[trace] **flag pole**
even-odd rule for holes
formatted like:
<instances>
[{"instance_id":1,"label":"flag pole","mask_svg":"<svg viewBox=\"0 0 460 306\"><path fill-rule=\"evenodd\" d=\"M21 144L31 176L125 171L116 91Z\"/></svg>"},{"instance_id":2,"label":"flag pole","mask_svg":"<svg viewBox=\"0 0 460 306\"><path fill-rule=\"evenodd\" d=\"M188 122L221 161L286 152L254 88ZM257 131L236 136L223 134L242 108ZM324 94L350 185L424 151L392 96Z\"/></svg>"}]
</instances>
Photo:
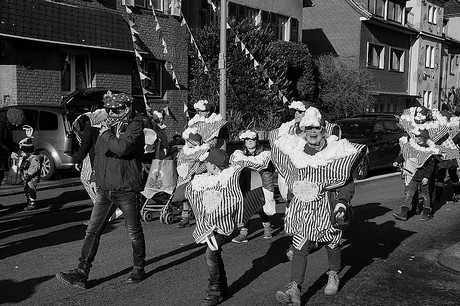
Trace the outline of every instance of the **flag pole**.
<instances>
[{"instance_id":1,"label":"flag pole","mask_svg":"<svg viewBox=\"0 0 460 306\"><path fill-rule=\"evenodd\" d=\"M219 104L219 113L225 121L226 118L226 87L227 83L226 66L226 40L227 34L226 30L227 24L227 0L221 0L220 11L220 48L219 59L218 63L220 74L220 81Z\"/></svg>"}]
</instances>

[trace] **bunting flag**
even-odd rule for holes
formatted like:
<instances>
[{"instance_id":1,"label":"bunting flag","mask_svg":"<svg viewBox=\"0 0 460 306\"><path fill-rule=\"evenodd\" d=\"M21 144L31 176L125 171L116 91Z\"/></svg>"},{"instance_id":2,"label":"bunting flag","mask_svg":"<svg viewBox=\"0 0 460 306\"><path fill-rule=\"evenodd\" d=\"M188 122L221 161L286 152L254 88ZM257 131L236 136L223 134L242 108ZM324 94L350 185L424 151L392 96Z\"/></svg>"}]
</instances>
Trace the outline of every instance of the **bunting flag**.
<instances>
[{"instance_id":1,"label":"bunting flag","mask_svg":"<svg viewBox=\"0 0 460 306\"><path fill-rule=\"evenodd\" d=\"M151 110L147 100L146 94L151 94L145 87L143 81L150 78L142 72L142 64L143 59L141 55L137 50L142 50L138 45L138 40L139 32L134 28L135 24L132 11L128 6L134 7L134 0L125 0L125 7L127 14L127 22L130 27L130 29L135 57L140 80L140 84L142 89L143 95L143 99L147 112Z\"/></svg>"},{"instance_id":2,"label":"bunting flag","mask_svg":"<svg viewBox=\"0 0 460 306\"><path fill-rule=\"evenodd\" d=\"M163 49L163 55L166 59L166 55L170 52L168 52L168 46L166 40L163 35L160 23L158 20L154 7L152 4L151 0L150 1L155 24L155 31L157 32L159 40ZM165 63L165 68L170 70L172 78L176 87L180 90L180 84L177 77L176 73L174 71L172 61L167 60ZM180 6L179 1L175 1L175 3L170 5ZM169 67L167 67L168 62L169 63ZM180 12L180 7L179 10Z\"/></svg>"}]
</instances>

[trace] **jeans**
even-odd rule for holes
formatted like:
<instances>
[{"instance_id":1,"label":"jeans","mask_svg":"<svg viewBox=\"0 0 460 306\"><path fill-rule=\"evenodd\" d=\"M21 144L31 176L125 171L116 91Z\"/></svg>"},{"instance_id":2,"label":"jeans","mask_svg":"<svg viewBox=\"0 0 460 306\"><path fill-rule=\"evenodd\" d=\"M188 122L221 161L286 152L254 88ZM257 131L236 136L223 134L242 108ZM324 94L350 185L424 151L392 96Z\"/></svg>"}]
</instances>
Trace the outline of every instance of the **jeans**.
<instances>
[{"instance_id":1,"label":"jeans","mask_svg":"<svg viewBox=\"0 0 460 306\"><path fill-rule=\"evenodd\" d=\"M120 208L124 215L125 226L128 232L129 237L132 241L133 255L133 262L134 268L143 269L145 265L145 258L146 256L144 236L141 224L140 209L140 204L138 200L139 193L130 191L114 191L98 190L96 201L94 205L88 227L87 228L81 253L79 268L88 274L94 260L99 245L100 237L104 231L110 217L114 212L117 207Z\"/></svg>"},{"instance_id":2,"label":"jeans","mask_svg":"<svg viewBox=\"0 0 460 306\"><path fill-rule=\"evenodd\" d=\"M218 248L216 251L212 251L208 246L206 250L205 256L206 262L208 268L209 276L209 286L217 285L221 288L227 286L227 282L226 273L224 267L224 265L221 254L222 254L222 248L223 242L225 235L214 232L215 237Z\"/></svg>"},{"instance_id":3,"label":"jeans","mask_svg":"<svg viewBox=\"0 0 460 306\"><path fill-rule=\"evenodd\" d=\"M411 209L413 201L414 196L420 188L420 196L423 200L423 207L426 208L430 208L429 184L424 185L420 182L415 181L411 180L405 189L405 201L403 205L401 206L405 206Z\"/></svg>"},{"instance_id":4,"label":"jeans","mask_svg":"<svg viewBox=\"0 0 460 306\"><path fill-rule=\"evenodd\" d=\"M302 286L304 279L307 266L308 256L312 247L316 243L311 241L306 241L301 250L295 249L293 251L293 255L291 269L291 281L295 281L298 285ZM326 245L328 260L329 269L338 273L341 265L341 248L342 247L338 246L333 249Z\"/></svg>"}]
</instances>

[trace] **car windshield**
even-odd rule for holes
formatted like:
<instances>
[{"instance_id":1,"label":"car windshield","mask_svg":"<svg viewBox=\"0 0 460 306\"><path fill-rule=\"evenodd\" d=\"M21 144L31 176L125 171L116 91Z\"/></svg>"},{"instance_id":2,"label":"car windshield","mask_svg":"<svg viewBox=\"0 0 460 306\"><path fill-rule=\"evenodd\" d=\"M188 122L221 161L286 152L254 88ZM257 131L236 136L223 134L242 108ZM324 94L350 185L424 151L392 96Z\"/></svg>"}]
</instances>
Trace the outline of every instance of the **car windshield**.
<instances>
[{"instance_id":1,"label":"car windshield","mask_svg":"<svg viewBox=\"0 0 460 306\"><path fill-rule=\"evenodd\" d=\"M341 126L342 136L345 138L365 138L370 137L370 134L372 130L372 122L360 121L346 121L342 122L336 122Z\"/></svg>"}]
</instances>

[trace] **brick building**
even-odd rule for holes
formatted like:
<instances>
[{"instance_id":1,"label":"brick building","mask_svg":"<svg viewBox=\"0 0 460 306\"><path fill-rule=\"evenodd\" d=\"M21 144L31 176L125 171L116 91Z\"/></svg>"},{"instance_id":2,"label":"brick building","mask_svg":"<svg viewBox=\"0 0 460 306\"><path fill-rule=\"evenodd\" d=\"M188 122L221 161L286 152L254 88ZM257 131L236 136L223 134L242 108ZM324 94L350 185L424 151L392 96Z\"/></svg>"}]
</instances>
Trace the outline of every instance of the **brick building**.
<instances>
[{"instance_id":1,"label":"brick building","mask_svg":"<svg viewBox=\"0 0 460 306\"><path fill-rule=\"evenodd\" d=\"M135 96L135 108L144 108L144 98L139 76L131 31L126 8L122 0L30 0L26 1L14 0L5 0L0 3L0 99L0 106L20 104L40 104L59 105L62 98L77 89L88 87L104 87L124 91ZM167 105L178 121L167 118L168 134L181 131L185 123L183 112L183 104L187 97L188 69L187 54L182 51L188 48L187 29L181 26L178 18L171 15L170 0L161 0L153 1L156 16L168 49L166 55L158 33L155 29L154 16L148 0L135 0L131 9L134 22L132 26L138 33L137 38L138 51L142 59L142 70L151 80L144 80L144 86L149 92L146 96L149 105L154 109L162 110ZM174 66L174 75L170 68ZM176 78L180 88L176 87Z\"/></svg>"}]
</instances>

